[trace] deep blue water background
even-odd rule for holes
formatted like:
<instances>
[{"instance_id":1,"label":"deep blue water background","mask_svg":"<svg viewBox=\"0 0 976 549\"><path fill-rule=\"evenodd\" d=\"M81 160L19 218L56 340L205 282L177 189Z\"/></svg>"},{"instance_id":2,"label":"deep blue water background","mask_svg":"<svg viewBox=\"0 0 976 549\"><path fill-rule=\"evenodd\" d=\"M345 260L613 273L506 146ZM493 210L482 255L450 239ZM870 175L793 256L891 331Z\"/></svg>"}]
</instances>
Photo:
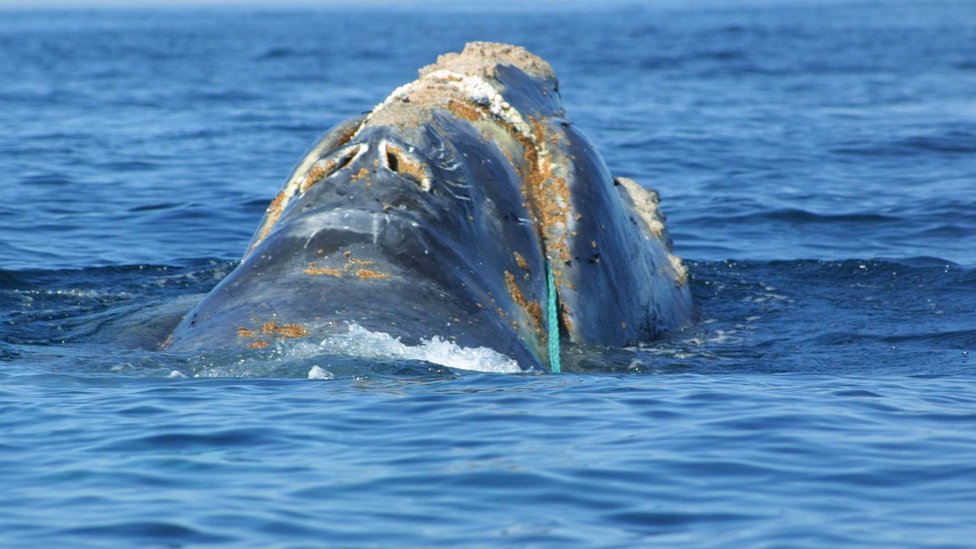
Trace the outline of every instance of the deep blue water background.
<instances>
[{"instance_id":1,"label":"deep blue water background","mask_svg":"<svg viewBox=\"0 0 976 549\"><path fill-rule=\"evenodd\" d=\"M646 546L972 546L976 531L976 2L777 3L738 7L645 7L617 4L597 9L329 10L0 11L0 546L424 546L485 545L557 547ZM406 360L377 361L296 353L178 356L138 348L232 269L268 202L305 149L331 124L374 105L437 56L475 39L520 43L554 64L569 116L595 141L614 173L635 178L661 191L678 253L690 260L699 322L682 333L642 348L577 350L566 358L571 374L510 377L457 371ZM333 379L308 380L313 365Z\"/></svg>"}]
</instances>

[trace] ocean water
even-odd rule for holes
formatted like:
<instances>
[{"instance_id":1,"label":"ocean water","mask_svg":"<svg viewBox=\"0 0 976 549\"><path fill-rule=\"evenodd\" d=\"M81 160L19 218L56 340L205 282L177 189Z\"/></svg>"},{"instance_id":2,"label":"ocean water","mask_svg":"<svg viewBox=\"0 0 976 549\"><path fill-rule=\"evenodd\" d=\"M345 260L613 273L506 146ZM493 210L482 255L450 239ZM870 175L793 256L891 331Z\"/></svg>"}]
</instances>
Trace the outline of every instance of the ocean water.
<instances>
[{"instance_id":1,"label":"ocean water","mask_svg":"<svg viewBox=\"0 0 976 549\"><path fill-rule=\"evenodd\" d=\"M473 5L456 8L0 11L0 547L124 547L493 546L560 547L969 547L976 538L976 29L976 3L943 1L838 3L771 0L740 5L611 3L601 8ZM399 351L395 342L359 341L378 350L374 359L355 358L338 347L293 347L238 354L175 355L146 348L234 266L268 203L305 149L330 125L372 107L437 56L476 39L519 43L552 62L569 116L594 140L613 171L659 189L678 253L689 261L697 312L694 326L638 348L568 350L562 375L505 375L448 368Z\"/></svg>"}]
</instances>

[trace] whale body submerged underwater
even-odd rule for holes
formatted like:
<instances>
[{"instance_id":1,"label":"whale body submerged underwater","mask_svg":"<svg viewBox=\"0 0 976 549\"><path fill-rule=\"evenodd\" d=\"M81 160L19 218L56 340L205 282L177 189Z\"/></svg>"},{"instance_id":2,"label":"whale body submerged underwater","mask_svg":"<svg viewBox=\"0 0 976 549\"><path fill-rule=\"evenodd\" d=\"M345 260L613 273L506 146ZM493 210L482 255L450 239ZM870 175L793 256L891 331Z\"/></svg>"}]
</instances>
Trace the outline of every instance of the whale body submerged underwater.
<instances>
[{"instance_id":1,"label":"whale body submerged underwater","mask_svg":"<svg viewBox=\"0 0 976 549\"><path fill-rule=\"evenodd\" d=\"M504 356L523 370L557 370L560 345L585 344L620 347L651 340L690 321L691 301L685 267L673 253L656 194L625 178L613 178L593 145L564 115L555 74L547 62L517 46L479 42L467 44L462 52L445 54L367 114L347 120L330 130L300 162L279 194L272 200L240 264L182 319L163 347L176 351L270 347L297 338L315 342L356 330L387 334L407 346L440 340L468 349L486 349Z\"/></svg>"}]
</instances>

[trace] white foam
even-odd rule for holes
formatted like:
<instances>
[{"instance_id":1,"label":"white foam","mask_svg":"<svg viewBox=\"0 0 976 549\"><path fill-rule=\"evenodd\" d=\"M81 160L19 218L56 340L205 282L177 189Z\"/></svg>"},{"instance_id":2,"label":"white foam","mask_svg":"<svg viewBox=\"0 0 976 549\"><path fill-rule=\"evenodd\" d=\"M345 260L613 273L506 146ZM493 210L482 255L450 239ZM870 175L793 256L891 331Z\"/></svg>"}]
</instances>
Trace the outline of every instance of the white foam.
<instances>
[{"instance_id":1,"label":"white foam","mask_svg":"<svg viewBox=\"0 0 976 549\"><path fill-rule=\"evenodd\" d=\"M335 378L335 375L333 373L326 370L317 365L313 365L309 371L307 375L309 380L330 380Z\"/></svg>"},{"instance_id":2,"label":"white foam","mask_svg":"<svg viewBox=\"0 0 976 549\"><path fill-rule=\"evenodd\" d=\"M350 323L348 333L328 337L319 344L319 352L332 353L369 358L420 360L453 368L473 371L499 373L517 373L522 371L514 360L492 349L484 347L466 348L436 336L429 340L423 339L420 345L414 346L405 345L398 339L385 332L372 332L355 323Z\"/></svg>"}]
</instances>

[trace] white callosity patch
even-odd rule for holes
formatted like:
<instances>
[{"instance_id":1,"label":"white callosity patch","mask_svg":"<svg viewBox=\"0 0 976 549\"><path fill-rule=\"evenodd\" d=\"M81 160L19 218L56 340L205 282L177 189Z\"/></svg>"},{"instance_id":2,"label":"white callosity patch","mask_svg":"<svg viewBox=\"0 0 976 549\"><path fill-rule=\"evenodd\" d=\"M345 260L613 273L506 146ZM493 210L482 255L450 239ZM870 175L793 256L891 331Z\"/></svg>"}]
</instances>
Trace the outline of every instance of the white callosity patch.
<instances>
[{"instance_id":1,"label":"white callosity patch","mask_svg":"<svg viewBox=\"0 0 976 549\"><path fill-rule=\"evenodd\" d=\"M615 177L616 182L621 185L628 194L633 204L633 210L643 222L649 234L648 238L652 235L667 245L666 227L664 221L664 217L659 208L660 199L656 191L645 188L632 179L624 177Z\"/></svg>"},{"instance_id":2,"label":"white callosity patch","mask_svg":"<svg viewBox=\"0 0 976 549\"><path fill-rule=\"evenodd\" d=\"M617 177L616 181L622 190L621 194L629 204L637 218L643 226L642 232L647 239L656 239L660 245L660 249L666 250L668 262L673 272L671 276L679 286L684 286L687 282L688 275L686 267L681 259L672 253L670 239L666 228L665 217L659 208L660 200L658 194L652 189L645 188L632 179L624 177ZM664 276L669 276L667 272Z\"/></svg>"},{"instance_id":3,"label":"white callosity patch","mask_svg":"<svg viewBox=\"0 0 976 549\"><path fill-rule=\"evenodd\" d=\"M681 258L669 252L668 259L670 264L674 272L676 283L680 286L687 284L688 276L687 268Z\"/></svg>"},{"instance_id":4,"label":"white callosity patch","mask_svg":"<svg viewBox=\"0 0 976 549\"><path fill-rule=\"evenodd\" d=\"M348 333L328 337L320 343L318 350L324 353L331 353L369 358L420 360L452 368L475 371L498 373L517 373L521 371L517 363L509 357L485 347L467 348L435 336L429 340L421 340L421 344L416 346L405 345L398 339L385 332L372 332L355 323L350 323Z\"/></svg>"}]
</instances>

